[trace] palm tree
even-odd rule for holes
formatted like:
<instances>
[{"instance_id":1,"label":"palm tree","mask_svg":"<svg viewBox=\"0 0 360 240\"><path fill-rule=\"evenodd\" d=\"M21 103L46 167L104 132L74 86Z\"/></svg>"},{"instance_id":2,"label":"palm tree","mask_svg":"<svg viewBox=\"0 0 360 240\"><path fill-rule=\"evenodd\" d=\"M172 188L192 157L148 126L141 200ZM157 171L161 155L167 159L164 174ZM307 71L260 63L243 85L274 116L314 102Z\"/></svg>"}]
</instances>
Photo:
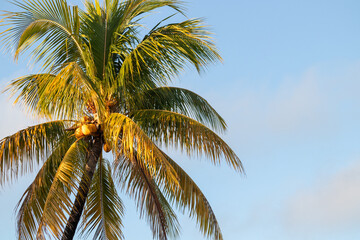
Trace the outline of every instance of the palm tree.
<instances>
[{"instance_id":1,"label":"palm tree","mask_svg":"<svg viewBox=\"0 0 360 240\"><path fill-rule=\"evenodd\" d=\"M172 205L196 219L199 229L204 235L213 239L223 239L216 217L201 190L178 164L162 151L160 147L176 147L190 155L205 155L216 165L223 159L236 170L242 172L243 168L239 159L230 147L216 134L226 129L225 122L206 100L190 90L169 86L170 80L177 76L188 64L200 71L207 65L221 59L201 19L188 19L180 23L164 24L171 16L161 21L145 34L142 22L146 14L161 7L170 7L177 13L183 14L183 4L176 0L105 0L102 5L97 0L84 2L84 10L71 6L64 0L24 0L12 2L22 11L3 13L2 24L9 27L1 35L5 48L15 50L15 60L24 52L28 52L32 62L41 64L40 73L21 77L12 81L5 91L10 91L16 100L36 116L48 121L20 131L0 141L0 186L12 182L35 169L40 169L34 180L26 190L17 206L17 233L19 239L43 239L47 237L58 239L72 239L79 223L79 232L85 236L93 233L95 239L123 239L122 228L123 204L117 192L122 190L134 199L141 217L147 220L155 238L162 240L177 236L179 232L179 223L173 210ZM112 156L110 162L104 156Z\"/></svg>"}]
</instances>

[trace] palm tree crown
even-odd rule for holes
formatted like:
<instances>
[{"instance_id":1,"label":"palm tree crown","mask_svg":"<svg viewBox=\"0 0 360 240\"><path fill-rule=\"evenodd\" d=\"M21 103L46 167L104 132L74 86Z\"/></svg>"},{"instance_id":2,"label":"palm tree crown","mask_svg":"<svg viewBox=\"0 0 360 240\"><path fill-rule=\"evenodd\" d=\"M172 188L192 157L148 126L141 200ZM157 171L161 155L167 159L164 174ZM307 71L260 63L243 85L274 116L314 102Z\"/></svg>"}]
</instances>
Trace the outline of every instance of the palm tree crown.
<instances>
[{"instance_id":1,"label":"palm tree crown","mask_svg":"<svg viewBox=\"0 0 360 240\"><path fill-rule=\"evenodd\" d=\"M0 35L6 48L15 49L15 58L25 51L29 53L33 62L42 64L40 73L21 77L12 81L6 90L12 92L18 102L38 116L49 121L20 131L0 141L0 185L11 182L41 166L35 179L26 190L18 204L17 231L19 239L72 239L79 223L78 232L86 236L91 233L95 239L123 239L122 228L123 204L117 192L121 189L135 200L141 217L148 221L154 237L161 240L176 237L179 232L179 224L171 205L186 211L196 220L201 232L212 239L222 239L222 235L216 218L208 202L199 188L178 164L162 151L160 147L176 147L190 155L205 155L216 165L223 159L236 170L242 172L242 164L234 152L216 133L226 130L225 122L206 100L190 90L169 86L169 82L187 65L192 65L200 72L206 65L221 59L201 19L188 19L179 23L165 24L166 18L145 34L141 22L148 13L160 7L168 7L183 15L183 4L176 0L125 0L84 1L84 10L71 6L64 0L25 0L12 2L22 10L20 12L4 12L2 22L8 28ZM112 161L104 159L104 151L112 153Z\"/></svg>"}]
</instances>

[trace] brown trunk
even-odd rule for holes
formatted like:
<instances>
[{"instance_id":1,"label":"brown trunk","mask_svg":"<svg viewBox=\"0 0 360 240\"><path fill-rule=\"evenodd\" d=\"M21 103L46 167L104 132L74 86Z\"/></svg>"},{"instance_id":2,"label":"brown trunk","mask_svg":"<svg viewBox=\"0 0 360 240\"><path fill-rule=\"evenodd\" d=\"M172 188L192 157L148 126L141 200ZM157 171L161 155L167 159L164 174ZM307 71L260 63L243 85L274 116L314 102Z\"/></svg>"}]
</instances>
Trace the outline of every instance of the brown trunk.
<instances>
[{"instance_id":1,"label":"brown trunk","mask_svg":"<svg viewBox=\"0 0 360 240\"><path fill-rule=\"evenodd\" d=\"M97 136L93 136L90 143L88 150L88 160L86 165L85 172L81 180L79 190L77 195L75 199L74 205L71 212L66 226L61 240L72 240L75 234L77 226L80 220L84 207L91 183L96 167L98 161L101 155L102 149L102 142L101 137Z\"/></svg>"}]
</instances>

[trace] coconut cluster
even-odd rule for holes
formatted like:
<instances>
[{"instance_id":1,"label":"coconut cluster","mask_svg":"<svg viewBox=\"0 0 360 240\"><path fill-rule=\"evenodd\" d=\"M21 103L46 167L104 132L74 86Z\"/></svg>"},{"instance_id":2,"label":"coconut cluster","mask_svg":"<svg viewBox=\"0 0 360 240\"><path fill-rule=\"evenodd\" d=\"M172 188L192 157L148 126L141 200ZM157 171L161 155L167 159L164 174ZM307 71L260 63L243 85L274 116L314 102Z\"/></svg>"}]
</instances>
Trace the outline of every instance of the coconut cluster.
<instances>
[{"instance_id":1,"label":"coconut cluster","mask_svg":"<svg viewBox=\"0 0 360 240\"><path fill-rule=\"evenodd\" d=\"M99 134L99 127L95 123L94 119L88 116L83 116L80 121L76 126L75 135L77 139L84 137L84 136L97 135ZM110 152L111 150L111 145L107 143L105 143L103 147L104 151L106 152Z\"/></svg>"},{"instance_id":2,"label":"coconut cluster","mask_svg":"<svg viewBox=\"0 0 360 240\"><path fill-rule=\"evenodd\" d=\"M98 128L91 117L85 116L83 117L82 117L80 122L77 125L77 127L75 131L75 135L78 139L84 136L95 135L98 133Z\"/></svg>"}]
</instances>

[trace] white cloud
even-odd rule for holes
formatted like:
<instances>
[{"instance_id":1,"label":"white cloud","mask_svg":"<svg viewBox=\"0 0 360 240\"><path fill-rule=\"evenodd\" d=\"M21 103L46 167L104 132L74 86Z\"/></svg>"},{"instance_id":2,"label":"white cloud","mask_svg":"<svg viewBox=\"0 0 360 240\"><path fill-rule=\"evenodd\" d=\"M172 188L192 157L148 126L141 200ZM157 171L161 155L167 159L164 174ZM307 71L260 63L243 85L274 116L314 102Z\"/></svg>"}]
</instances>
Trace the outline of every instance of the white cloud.
<instances>
[{"instance_id":1,"label":"white cloud","mask_svg":"<svg viewBox=\"0 0 360 240\"><path fill-rule=\"evenodd\" d=\"M290 198L284 215L287 229L294 231L305 232L313 232L326 230L329 231L335 231L347 228L357 227L360 222L360 162L356 164L348 167L340 171L332 176L326 177L320 180L313 186L309 188L298 192Z\"/></svg>"}]
</instances>

